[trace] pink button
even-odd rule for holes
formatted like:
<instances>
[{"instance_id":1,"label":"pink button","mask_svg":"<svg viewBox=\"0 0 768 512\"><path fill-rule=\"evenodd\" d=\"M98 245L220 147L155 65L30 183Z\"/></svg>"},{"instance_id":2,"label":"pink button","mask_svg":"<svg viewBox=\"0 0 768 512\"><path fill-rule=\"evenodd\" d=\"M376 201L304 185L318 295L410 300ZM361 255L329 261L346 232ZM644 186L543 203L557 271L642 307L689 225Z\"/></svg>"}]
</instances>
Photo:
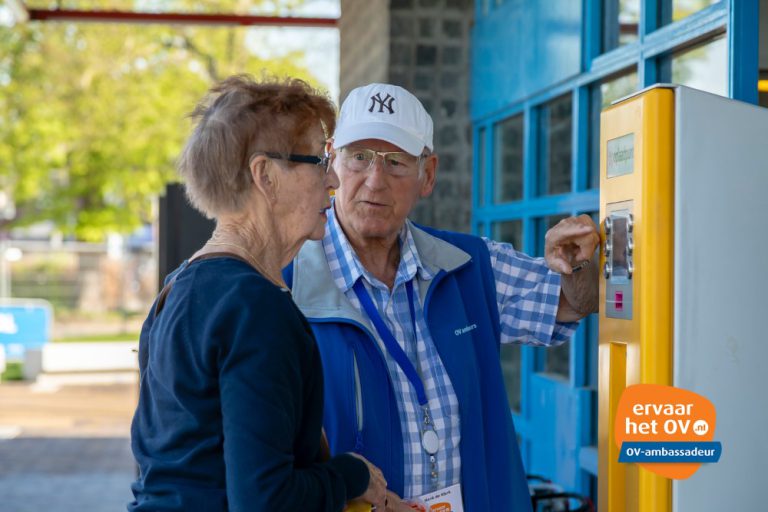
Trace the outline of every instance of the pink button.
<instances>
[{"instance_id":1,"label":"pink button","mask_svg":"<svg viewBox=\"0 0 768 512\"><path fill-rule=\"evenodd\" d=\"M614 300L615 304L615 308L618 312L623 310L623 292L621 291L617 291L616 290Z\"/></svg>"}]
</instances>

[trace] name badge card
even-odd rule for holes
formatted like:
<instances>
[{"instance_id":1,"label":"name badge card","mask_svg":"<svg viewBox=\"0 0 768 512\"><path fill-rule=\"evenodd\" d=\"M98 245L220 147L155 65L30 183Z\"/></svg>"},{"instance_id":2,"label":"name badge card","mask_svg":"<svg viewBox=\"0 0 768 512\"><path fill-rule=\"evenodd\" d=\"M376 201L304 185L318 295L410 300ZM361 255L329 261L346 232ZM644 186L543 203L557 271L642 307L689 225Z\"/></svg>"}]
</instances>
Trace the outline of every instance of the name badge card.
<instances>
[{"instance_id":1,"label":"name badge card","mask_svg":"<svg viewBox=\"0 0 768 512\"><path fill-rule=\"evenodd\" d=\"M460 483L455 485L448 487L423 495L417 499L408 501L409 506L415 510L421 512L464 512Z\"/></svg>"}]
</instances>

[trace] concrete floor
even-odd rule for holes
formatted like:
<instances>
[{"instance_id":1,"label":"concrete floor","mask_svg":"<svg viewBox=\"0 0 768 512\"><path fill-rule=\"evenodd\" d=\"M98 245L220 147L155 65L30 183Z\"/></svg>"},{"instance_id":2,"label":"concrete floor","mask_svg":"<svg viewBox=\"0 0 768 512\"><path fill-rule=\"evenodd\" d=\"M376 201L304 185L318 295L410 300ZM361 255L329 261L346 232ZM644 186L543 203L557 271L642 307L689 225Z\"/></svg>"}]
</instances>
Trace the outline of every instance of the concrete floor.
<instances>
[{"instance_id":1,"label":"concrete floor","mask_svg":"<svg viewBox=\"0 0 768 512\"><path fill-rule=\"evenodd\" d=\"M125 505L133 498L129 487L135 476L135 468L129 445L129 427L136 401L136 382L111 383L102 377L102 383L74 384L49 378L40 384L8 382L0 383L0 512L101 512L125 510Z\"/></svg>"}]
</instances>

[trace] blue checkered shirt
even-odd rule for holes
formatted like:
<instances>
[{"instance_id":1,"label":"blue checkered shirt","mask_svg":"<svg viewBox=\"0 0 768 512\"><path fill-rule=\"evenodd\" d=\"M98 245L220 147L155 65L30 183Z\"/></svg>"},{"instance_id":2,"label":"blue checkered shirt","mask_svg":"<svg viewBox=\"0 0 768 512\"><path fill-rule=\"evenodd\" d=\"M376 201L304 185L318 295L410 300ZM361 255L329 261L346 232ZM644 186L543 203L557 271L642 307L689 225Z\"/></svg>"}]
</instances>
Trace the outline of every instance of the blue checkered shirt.
<instances>
[{"instance_id":1,"label":"blue checkered shirt","mask_svg":"<svg viewBox=\"0 0 768 512\"><path fill-rule=\"evenodd\" d=\"M413 240L409 220L399 235L401 256L392 291L363 267L342 230L331 207L323 243L324 250L335 284L363 315L367 316L353 289L355 282L362 277L366 289L382 318L421 376L427 396L429 409L440 443L437 455L438 480L435 486L432 482L429 456L421 446L422 413L415 390L405 374L388 352L376 331L371 331L385 357L396 395L404 443L404 497L414 497L460 482L461 465L459 404L450 380L433 343L417 293L413 294L417 330L414 334L405 284L412 280L429 281L435 277L421 262ZM555 345L568 340L573 331L573 324L561 325L554 322L560 293L559 276L549 271L542 259L533 259L515 251L511 245L485 240L491 252L491 262L495 272L503 342L513 342L540 345ZM419 290L418 281L414 281L414 290Z\"/></svg>"}]
</instances>

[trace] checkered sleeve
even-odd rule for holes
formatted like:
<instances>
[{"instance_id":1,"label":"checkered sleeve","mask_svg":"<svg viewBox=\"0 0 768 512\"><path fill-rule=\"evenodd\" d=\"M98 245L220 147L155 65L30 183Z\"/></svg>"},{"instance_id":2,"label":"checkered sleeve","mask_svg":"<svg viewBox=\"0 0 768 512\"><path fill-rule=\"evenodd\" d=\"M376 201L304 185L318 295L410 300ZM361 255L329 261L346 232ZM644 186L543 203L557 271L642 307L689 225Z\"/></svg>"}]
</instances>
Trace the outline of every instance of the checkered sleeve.
<instances>
[{"instance_id":1,"label":"checkered sleeve","mask_svg":"<svg viewBox=\"0 0 768 512\"><path fill-rule=\"evenodd\" d=\"M540 346L556 346L568 341L575 330L577 324L556 322L556 317L560 294L560 276L548 268L544 258L533 258L515 250L511 244L484 239L490 252L491 264L495 275L497 299L500 316L502 343L519 343Z\"/></svg>"}]
</instances>

